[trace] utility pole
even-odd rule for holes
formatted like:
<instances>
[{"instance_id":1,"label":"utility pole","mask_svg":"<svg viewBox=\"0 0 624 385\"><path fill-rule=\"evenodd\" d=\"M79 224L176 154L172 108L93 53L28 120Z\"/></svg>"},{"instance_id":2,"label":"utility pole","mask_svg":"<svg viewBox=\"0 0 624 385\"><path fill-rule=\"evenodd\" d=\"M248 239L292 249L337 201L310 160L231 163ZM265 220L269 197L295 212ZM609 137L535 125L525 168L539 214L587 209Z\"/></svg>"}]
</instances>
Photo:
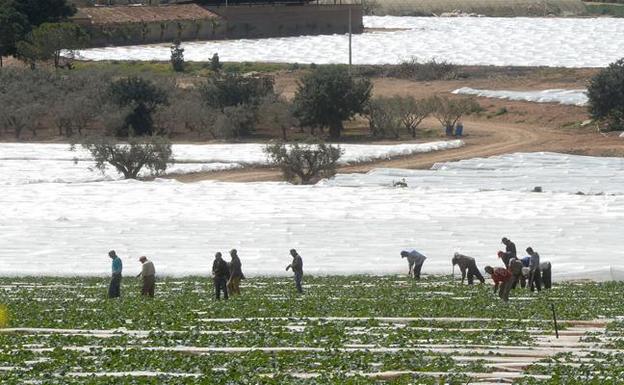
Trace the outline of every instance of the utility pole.
<instances>
[{"instance_id":1,"label":"utility pole","mask_svg":"<svg viewBox=\"0 0 624 385\"><path fill-rule=\"evenodd\" d=\"M349 44L349 54L348 67L348 71L349 75L351 75L352 63L352 9L351 4L349 4L348 15L349 20L348 21Z\"/></svg>"}]
</instances>

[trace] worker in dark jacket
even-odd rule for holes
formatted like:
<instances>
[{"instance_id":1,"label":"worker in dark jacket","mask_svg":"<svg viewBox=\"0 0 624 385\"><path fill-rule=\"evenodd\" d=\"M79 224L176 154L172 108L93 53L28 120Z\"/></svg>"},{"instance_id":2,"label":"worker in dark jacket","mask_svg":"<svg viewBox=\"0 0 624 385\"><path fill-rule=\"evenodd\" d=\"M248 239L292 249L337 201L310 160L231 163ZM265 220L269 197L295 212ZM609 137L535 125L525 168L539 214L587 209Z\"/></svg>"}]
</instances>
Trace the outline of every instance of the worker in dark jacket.
<instances>
[{"instance_id":1,"label":"worker in dark jacket","mask_svg":"<svg viewBox=\"0 0 624 385\"><path fill-rule=\"evenodd\" d=\"M542 262L541 264L540 262L541 280L543 285L545 289L551 289L552 287L552 270L551 272L552 267L550 262Z\"/></svg>"},{"instance_id":2,"label":"worker in dark jacket","mask_svg":"<svg viewBox=\"0 0 624 385\"><path fill-rule=\"evenodd\" d=\"M484 278L477 267L475 259L473 258L456 252L452 260L452 266L458 265L461 271L462 275L462 285L467 275L469 285L473 285L473 277L475 277L482 283L486 282Z\"/></svg>"},{"instance_id":3,"label":"worker in dark jacket","mask_svg":"<svg viewBox=\"0 0 624 385\"><path fill-rule=\"evenodd\" d=\"M528 247L526 250L530 257L529 270L529 280L528 284L532 292L536 287L538 292L541 291L541 278L540 259L540 255L531 248L533 247Z\"/></svg>"},{"instance_id":4,"label":"worker in dark jacket","mask_svg":"<svg viewBox=\"0 0 624 385\"><path fill-rule=\"evenodd\" d=\"M507 302L509 299L509 294L511 290L512 282L512 274L508 269L500 267L495 269L490 266L487 266L483 269L490 275L494 282L494 293L498 292L499 296L503 301Z\"/></svg>"},{"instance_id":5,"label":"worker in dark jacket","mask_svg":"<svg viewBox=\"0 0 624 385\"><path fill-rule=\"evenodd\" d=\"M229 279L227 282L227 290L231 296L240 295L240 289L239 287L241 279L245 279L242 270L242 265L235 248L230 251L231 260L229 264L229 268L230 274Z\"/></svg>"},{"instance_id":6,"label":"worker in dark jacket","mask_svg":"<svg viewBox=\"0 0 624 385\"><path fill-rule=\"evenodd\" d=\"M228 298L227 281L230 275L229 269L227 263L222 259L222 255L220 252L216 252L212 270L215 290L215 295L217 300L220 300L220 294L222 290L226 301Z\"/></svg>"},{"instance_id":7,"label":"worker in dark jacket","mask_svg":"<svg viewBox=\"0 0 624 385\"><path fill-rule=\"evenodd\" d=\"M296 286L296 288L299 293L303 293L302 286L303 268L303 264L302 259L295 249L290 249L290 253L293 258L292 263L286 267L286 271L292 269Z\"/></svg>"},{"instance_id":8,"label":"worker in dark jacket","mask_svg":"<svg viewBox=\"0 0 624 385\"><path fill-rule=\"evenodd\" d=\"M503 253L499 252L499 257L503 260L503 264L504 262L506 268L509 268L509 263L511 259L513 259L517 258L516 246L515 245L512 241L505 237L503 237L501 242L505 245L506 249L507 250Z\"/></svg>"},{"instance_id":9,"label":"worker in dark jacket","mask_svg":"<svg viewBox=\"0 0 624 385\"><path fill-rule=\"evenodd\" d=\"M512 275L512 280L511 289L515 289L520 281L522 287L523 289L526 285L526 279L523 273L523 263L519 259L515 258L510 260L509 265L509 270Z\"/></svg>"}]
</instances>

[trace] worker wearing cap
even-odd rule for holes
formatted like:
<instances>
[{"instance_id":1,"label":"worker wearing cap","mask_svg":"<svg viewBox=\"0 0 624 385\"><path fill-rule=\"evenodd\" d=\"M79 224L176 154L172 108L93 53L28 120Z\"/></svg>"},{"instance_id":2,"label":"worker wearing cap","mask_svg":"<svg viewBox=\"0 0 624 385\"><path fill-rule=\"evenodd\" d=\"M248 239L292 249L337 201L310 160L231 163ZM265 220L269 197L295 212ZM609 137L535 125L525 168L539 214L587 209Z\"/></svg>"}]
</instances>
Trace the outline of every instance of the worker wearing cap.
<instances>
[{"instance_id":1,"label":"worker wearing cap","mask_svg":"<svg viewBox=\"0 0 624 385\"><path fill-rule=\"evenodd\" d=\"M136 277L142 276L143 283L141 292L142 296L148 296L153 298L155 290L155 268L153 262L149 260L144 256L140 256L139 260L142 264L142 269L140 274Z\"/></svg>"}]
</instances>

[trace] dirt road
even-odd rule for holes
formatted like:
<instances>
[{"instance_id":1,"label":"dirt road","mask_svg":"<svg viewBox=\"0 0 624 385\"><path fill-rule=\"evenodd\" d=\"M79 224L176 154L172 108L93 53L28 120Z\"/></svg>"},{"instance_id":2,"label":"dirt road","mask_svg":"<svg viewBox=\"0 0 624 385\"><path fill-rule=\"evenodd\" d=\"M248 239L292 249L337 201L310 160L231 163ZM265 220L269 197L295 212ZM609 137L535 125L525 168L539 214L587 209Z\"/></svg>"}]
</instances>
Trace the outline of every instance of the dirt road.
<instances>
[{"instance_id":1,"label":"dirt road","mask_svg":"<svg viewBox=\"0 0 624 385\"><path fill-rule=\"evenodd\" d=\"M421 154L374 162L340 167L339 173L365 173L374 168L386 167L391 168L426 169L431 167L434 163L497 155L516 152L524 152L547 151L600 156L624 156L624 140L614 135L607 136L594 132L534 127L509 123L463 120L468 134L464 139L466 145L460 148ZM281 181L281 175L278 169L266 167L173 176L178 180L185 182L192 182L202 180L214 180L234 182Z\"/></svg>"}]
</instances>

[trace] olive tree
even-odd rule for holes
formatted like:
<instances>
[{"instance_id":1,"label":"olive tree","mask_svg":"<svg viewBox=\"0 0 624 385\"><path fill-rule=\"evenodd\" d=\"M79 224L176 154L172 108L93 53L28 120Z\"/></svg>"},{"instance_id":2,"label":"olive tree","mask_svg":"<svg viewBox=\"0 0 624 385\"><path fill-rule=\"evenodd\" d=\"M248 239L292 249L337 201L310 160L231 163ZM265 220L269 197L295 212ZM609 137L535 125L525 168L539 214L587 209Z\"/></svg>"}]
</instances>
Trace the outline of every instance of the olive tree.
<instances>
[{"instance_id":1,"label":"olive tree","mask_svg":"<svg viewBox=\"0 0 624 385\"><path fill-rule=\"evenodd\" d=\"M593 119L605 122L608 130L624 130L624 58L610 64L607 68L602 70L595 76L590 81L587 92L589 100L589 111Z\"/></svg>"},{"instance_id":2,"label":"olive tree","mask_svg":"<svg viewBox=\"0 0 624 385\"><path fill-rule=\"evenodd\" d=\"M139 135L150 135L154 134L152 113L160 106L168 103L168 94L166 90L160 87L149 80L139 77L135 77L123 78L114 81L110 84L109 91L110 100L119 107L126 107L131 106L131 112L126 116L124 125L116 133L117 136L128 136L132 134Z\"/></svg>"},{"instance_id":3,"label":"olive tree","mask_svg":"<svg viewBox=\"0 0 624 385\"><path fill-rule=\"evenodd\" d=\"M294 99L294 114L299 120L302 125L312 127L328 127L331 140L339 139L343 129L343 122L364 111L365 106L371 95L372 86L370 81L364 78L358 79L352 76L344 66L321 66L304 75L298 84Z\"/></svg>"},{"instance_id":4,"label":"olive tree","mask_svg":"<svg viewBox=\"0 0 624 385\"><path fill-rule=\"evenodd\" d=\"M461 117L481 110L480 105L472 98L450 99L446 97L434 96L430 100L433 115L445 129L452 128Z\"/></svg>"},{"instance_id":5,"label":"olive tree","mask_svg":"<svg viewBox=\"0 0 624 385\"><path fill-rule=\"evenodd\" d=\"M393 138L398 139L400 136L400 131L402 126L400 110L396 98L377 97L370 100L365 111L365 115L369 122L369 126L370 134L376 138Z\"/></svg>"},{"instance_id":6,"label":"olive tree","mask_svg":"<svg viewBox=\"0 0 624 385\"><path fill-rule=\"evenodd\" d=\"M264 150L268 157L270 162L280 168L286 180L296 184L311 184L323 178L329 178L336 174L337 163L344 151L338 146L334 146L319 142L310 142L312 143L302 144L296 143L292 144L278 143L267 145Z\"/></svg>"},{"instance_id":7,"label":"olive tree","mask_svg":"<svg viewBox=\"0 0 624 385\"><path fill-rule=\"evenodd\" d=\"M80 146L90 152L92 157L95 162L95 168L104 173L108 166L112 166L127 179L137 179L141 170L147 170L150 175L159 175L165 171L169 163L173 162L172 150L171 143L164 137L153 136L151 137L131 137L124 143L120 143L109 137L97 137L87 138L79 143ZM78 144L71 144L71 150L75 150Z\"/></svg>"}]
</instances>

